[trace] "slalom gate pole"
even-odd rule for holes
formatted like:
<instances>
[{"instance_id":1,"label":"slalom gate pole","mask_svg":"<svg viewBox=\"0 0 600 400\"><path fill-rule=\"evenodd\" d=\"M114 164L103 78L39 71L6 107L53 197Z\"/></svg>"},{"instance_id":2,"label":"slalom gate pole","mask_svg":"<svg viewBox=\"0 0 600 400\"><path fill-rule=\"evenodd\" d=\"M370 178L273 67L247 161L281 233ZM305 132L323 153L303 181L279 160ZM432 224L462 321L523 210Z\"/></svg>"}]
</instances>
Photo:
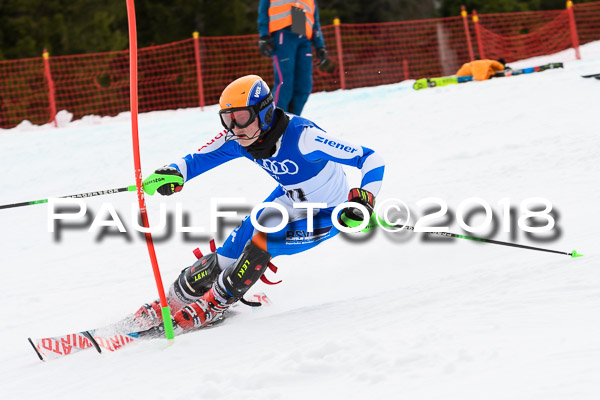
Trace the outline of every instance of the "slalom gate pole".
<instances>
[{"instance_id":1,"label":"slalom gate pole","mask_svg":"<svg viewBox=\"0 0 600 400\"><path fill-rule=\"evenodd\" d=\"M523 245L507 242L464 235L446 232L423 232L423 233L454 238L465 239L480 242L513 247L546 252L564 255L567 255L573 258L584 256L575 250L571 252L566 252ZM396 224L390 224L380 217L373 213L368 225L363 231L367 232L377 226L390 228L403 229L412 231L416 230L413 226ZM358 226L361 221L357 221L356 226Z\"/></svg>"},{"instance_id":2,"label":"slalom gate pole","mask_svg":"<svg viewBox=\"0 0 600 400\"><path fill-rule=\"evenodd\" d=\"M85 198L116 193L127 191L136 191L137 187L134 185L131 186L113 189L108 189L83 193L76 194L58 197L61 198ZM0 209L4 209L39 204L48 203L49 199L43 199L39 200L29 201L23 202L10 204L0 205Z\"/></svg>"},{"instance_id":3,"label":"slalom gate pole","mask_svg":"<svg viewBox=\"0 0 600 400\"><path fill-rule=\"evenodd\" d=\"M137 38L134 0L127 0L127 9L129 30L130 82L130 99L132 130L133 149L134 157L135 175L139 206L144 228L149 228L149 223L147 214L142 181L141 165L139 148L138 125L137 62ZM174 334L170 311L166 298L158 264L152 239L151 232L145 231L145 236L160 300L162 314L165 332L167 339L174 339Z\"/></svg>"}]
</instances>

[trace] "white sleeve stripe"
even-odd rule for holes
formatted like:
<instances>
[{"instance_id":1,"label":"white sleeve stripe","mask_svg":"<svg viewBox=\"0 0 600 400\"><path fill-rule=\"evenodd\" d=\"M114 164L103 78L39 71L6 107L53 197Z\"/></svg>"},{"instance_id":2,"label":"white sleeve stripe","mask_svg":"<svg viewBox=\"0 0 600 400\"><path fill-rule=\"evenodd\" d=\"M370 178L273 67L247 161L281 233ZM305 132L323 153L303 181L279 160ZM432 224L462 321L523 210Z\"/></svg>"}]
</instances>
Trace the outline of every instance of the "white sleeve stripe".
<instances>
[{"instance_id":1,"label":"white sleeve stripe","mask_svg":"<svg viewBox=\"0 0 600 400\"><path fill-rule=\"evenodd\" d=\"M385 165L385 163L382 157L381 157L376 153L371 153L366 159L361 170L362 170L363 175L370 171Z\"/></svg>"}]
</instances>

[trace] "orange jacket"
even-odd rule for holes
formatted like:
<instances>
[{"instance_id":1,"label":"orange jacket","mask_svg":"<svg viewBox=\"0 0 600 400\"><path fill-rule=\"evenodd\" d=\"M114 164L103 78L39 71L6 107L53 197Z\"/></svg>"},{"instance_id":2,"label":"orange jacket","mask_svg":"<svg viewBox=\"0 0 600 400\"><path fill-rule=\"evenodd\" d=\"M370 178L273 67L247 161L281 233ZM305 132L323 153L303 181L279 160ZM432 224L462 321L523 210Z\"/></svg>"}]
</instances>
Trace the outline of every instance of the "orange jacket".
<instances>
[{"instance_id":1,"label":"orange jacket","mask_svg":"<svg viewBox=\"0 0 600 400\"><path fill-rule=\"evenodd\" d=\"M456 74L458 76L473 76L473 79L480 81L486 80L496 73L496 72L504 70L504 66L500 62L493 60L477 60L469 63L466 63L460 68Z\"/></svg>"},{"instance_id":2,"label":"orange jacket","mask_svg":"<svg viewBox=\"0 0 600 400\"><path fill-rule=\"evenodd\" d=\"M270 0L270 5L268 10L269 20L269 32L271 33L282 29L288 26L292 25L292 21L291 10L292 6L303 9L306 19L305 23L306 37L310 40L312 37L315 20L314 16L315 12L315 4L314 0L305 0L301 1L287 0Z\"/></svg>"}]
</instances>

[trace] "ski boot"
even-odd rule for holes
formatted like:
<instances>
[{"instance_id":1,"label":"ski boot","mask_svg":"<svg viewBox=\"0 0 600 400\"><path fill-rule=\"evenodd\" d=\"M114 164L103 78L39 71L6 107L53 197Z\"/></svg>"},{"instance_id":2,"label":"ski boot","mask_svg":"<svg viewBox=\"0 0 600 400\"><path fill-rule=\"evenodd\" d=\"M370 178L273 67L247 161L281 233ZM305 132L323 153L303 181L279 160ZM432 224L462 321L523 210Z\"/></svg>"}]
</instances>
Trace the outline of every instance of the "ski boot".
<instances>
[{"instance_id":1,"label":"ski boot","mask_svg":"<svg viewBox=\"0 0 600 400\"><path fill-rule=\"evenodd\" d=\"M243 297L250 287L260 279L268 266L271 257L269 253L259 247L249 240L237 261L223 271L208 291L199 299L187 305L174 314L175 323L184 330L204 327L216 321L230 306Z\"/></svg>"},{"instance_id":2,"label":"ski boot","mask_svg":"<svg viewBox=\"0 0 600 400\"><path fill-rule=\"evenodd\" d=\"M137 311L133 314L133 321L136 326L140 331L144 331L151 328L157 326L162 323L162 316L160 302L158 299L149 304L146 303Z\"/></svg>"},{"instance_id":3,"label":"ski boot","mask_svg":"<svg viewBox=\"0 0 600 400\"><path fill-rule=\"evenodd\" d=\"M195 263L181 271L179 277L171 285L167 294L167 300L172 316L187 304L199 299L211 288L212 284L219 276L220 270L217 261L217 257L216 253L211 253L198 259ZM149 304L144 304L133 316L134 326L141 331L149 329L158 326L163 323L160 303L159 299Z\"/></svg>"}]
</instances>

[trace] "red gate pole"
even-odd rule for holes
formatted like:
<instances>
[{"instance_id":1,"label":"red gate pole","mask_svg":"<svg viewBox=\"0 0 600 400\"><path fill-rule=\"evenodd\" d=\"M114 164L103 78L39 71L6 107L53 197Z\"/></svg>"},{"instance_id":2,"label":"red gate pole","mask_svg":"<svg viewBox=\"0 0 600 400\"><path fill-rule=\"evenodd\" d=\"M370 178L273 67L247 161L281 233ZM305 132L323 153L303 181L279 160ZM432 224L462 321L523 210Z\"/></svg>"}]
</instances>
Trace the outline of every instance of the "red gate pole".
<instances>
[{"instance_id":1,"label":"red gate pole","mask_svg":"<svg viewBox=\"0 0 600 400\"><path fill-rule=\"evenodd\" d=\"M579 48L579 42L575 19L573 9L573 1L569 0L566 3L567 13L568 11L570 29L572 42L572 45L575 51L576 59L579 60L581 59Z\"/></svg>"},{"instance_id":2,"label":"red gate pole","mask_svg":"<svg viewBox=\"0 0 600 400\"><path fill-rule=\"evenodd\" d=\"M129 28L129 40L130 44L129 48L130 64L130 101L134 160L136 184L137 188L138 200L142 222L146 232L144 233L149 254L159 295L165 332L167 339L174 339L174 334L170 311L166 298L151 235L149 231L149 224L146 207L142 183L141 163L140 159L138 129L138 102L137 79L137 37L134 0L127 0L127 8Z\"/></svg>"},{"instance_id":3,"label":"red gate pole","mask_svg":"<svg viewBox=\"0 0 600 400\"><path fill-rule=\"evenodd\" d=\"M473 20L475 28L476 36L478 44L478 48L480 59L485 59L485 54L484 54L480 31L479 20L476 10L473 10Z\"/></svg>"},{"instance_id":4,"label":"red gate pole","mask_svg":"<svg viewBox=\"0 0 600 400\"><path fill-rule=\"evenodd\" d=\"M461 14L463 21L464 28L466 37L470 61L474 61L474 54L471 39L470 33L468 25L468 20L467 16L468 16L465 6L461 6Z\"/></svg>"},{"instance_id":5,"label":"red gate pole","mask_svg":"<svg viewBox=\"0 0 600 400\"><path fill-rule=\"evenodd\" d=\"M334 27L336 39L336 44L338 57L338 61L340 78L340 87L343 91L346 87L345 78L345 74L343 62L343 51L341 39L340 22L340 18L334 18Z\"/></svg>"},{"instance_id":6,"label":"red gate pole","mask_svg":"<svg viewBox=\"0 0 600 400\"><path fill-rule=\"evenodd\" d=\"M204 111L204 107L205 103L203 87L203 79L201 66L200 49L199 36L199 32L195 31L197 32L193 32L194 45L195 53L196 71L197 77L198 90L199 98L199 103L202 111Z\"/></svg>"},{"instance_id":7,"label":"red gate pole","mask_svg":"<svg viewBox=\"0 0 600 400\"><path fill-rule=\"evenodd\" d=\"M57 127L56 114L55 91L55 86L52 78L51 73L49 62L49 53L45 48L43 51L44 73L47 82L49 94L49 106L50 118L49 122L53 122L54 126Z\"/></svg>"}]
</instances>

